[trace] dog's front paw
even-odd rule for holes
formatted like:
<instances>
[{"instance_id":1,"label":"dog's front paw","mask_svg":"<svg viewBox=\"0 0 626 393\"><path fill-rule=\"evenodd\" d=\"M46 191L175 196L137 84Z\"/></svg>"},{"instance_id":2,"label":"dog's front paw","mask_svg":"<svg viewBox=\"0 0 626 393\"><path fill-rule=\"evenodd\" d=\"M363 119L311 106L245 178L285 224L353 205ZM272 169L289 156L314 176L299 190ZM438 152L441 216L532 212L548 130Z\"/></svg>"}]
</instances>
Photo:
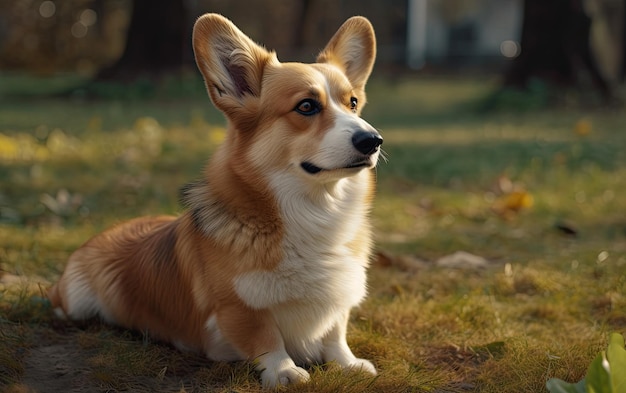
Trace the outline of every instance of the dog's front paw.
<instances>
[{"instance_id":1,"label":"dog's front paw","mask_svg":"<svg viewBox=\"0 0 626 393\"><path fill-rule=\"evenodd\" d=\"M292 359L288 356L286 352L278 351L277 352L269 353L257 359L257 370L261 370L261 379L262 385L266 388L274 388L280 385L287 385L307 382L310 378L309 373L302 368L297 366Z\"/></svg>"},{"instance_id":2,"label":"dog's front paw","mask_svg":"<svg viewBox=\"0 0 626 393\"><path fill-rule=\"evenodd\" d=\"M302 368L295 365L278 369L265 369L261 374L261 380L264 388L274 388L280 385L285 385L309 382L310 376L308 372Z\"/></svg>"},{"instance_id":3,"label":"dog's front paw","mask_svg":"<svg viewBox=\"0 0 626 393\"><path fill-rule=\"evenodd\" d=\"M352 371L361 372L365 372L369 373L373 375L377 375L377 372L373 364L369 360L359 358L355 358L355 359L349 362L348 364L344 365L344 368Z\"/></svg>"}]
</instances>

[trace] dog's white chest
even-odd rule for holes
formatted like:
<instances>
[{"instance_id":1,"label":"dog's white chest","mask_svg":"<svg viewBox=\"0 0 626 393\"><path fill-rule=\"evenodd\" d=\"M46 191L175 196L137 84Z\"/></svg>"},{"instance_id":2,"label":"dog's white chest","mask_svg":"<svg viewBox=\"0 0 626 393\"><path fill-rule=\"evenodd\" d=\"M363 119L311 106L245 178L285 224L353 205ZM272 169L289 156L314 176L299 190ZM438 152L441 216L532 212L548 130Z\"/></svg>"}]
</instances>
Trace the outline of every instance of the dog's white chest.
<instances>
[{"instance_id":1,"label":"dog's white chest","mask_svg":"<svg viewBox=\"0 0 626 393\"><path fill-rule=\"evenodd\" d=\"M254 308L271 310L290 356L298 362L322 361L322 339L337 323L341 323L350 309L360 303L366 294L366 273L362 262L349 255L319 255L316 259L306 258L294 251L274 271L259 271L243 274L236 279L235 286L237 293L247 305Z\"/></svg>"},{"instance_id":2,"label":"dog's white chest","mask_svg":"<svg viewBox=\"0 0 626 393\"><path fill-rule=\"evenodd\" d=\"M364 264L353 256L348 254L332 254L300 255L297 250L289 250L284 260L274 269L270 271L263 270L253 271L239 275L235 280L234 285L237 293L248 306L257 309L274 308L283 304L299 304L305 307L310 304L316 307L320 304L327 308L340 309L348 309L358 304L365 295L365 285L366 277Z\"/></svg>"},{"instance_id":3,"label":"dog's white chest","mask_svg":"<svg viewBox=\"0 0 626 393\"><path fill-rule=\"evenodd\" d=\"M355 241L360 230L364 227L367 213L361 202L361 197L365 190L362 179L357 175L336 185L332 193L321 193L313 200L298 179L285 174L277 174L272 182L281 212L285 233L282 244L283 260L273 270L262 270L247 272L237 277L234 283L237 293L246 304L255 309L270 308L284 303L323 304L328 308L348 309L360 302L365 295L367 261L359 259L368 254L355 252ZM370 247L367 243L362 247Z\"/></svg>"},{"instance_id":4,"label":"dog's white chest","mask_svg":"<svg viewBox=\"0 0 626 393\"><path fill-rule=\"evenodd\" d=\"M363 237L361 231L366 227L367 211L361 199L365 190L364 182L356 176L337 186L334 194L325 194L313 201L297 180L288 176L277 176L273 183L282 215L285 235L282 242L283 260L271 270L250 271L235 278L234 287L239 297L251 308L271 310L291 356L302 361L319 360L322 349L322 338L338 323L342 323L350 309L360 303L366 295L366 272L368 251L360 252L359 247L368 248L368 243L358 244L357 239Z\"/></svg>"}]
</instances>

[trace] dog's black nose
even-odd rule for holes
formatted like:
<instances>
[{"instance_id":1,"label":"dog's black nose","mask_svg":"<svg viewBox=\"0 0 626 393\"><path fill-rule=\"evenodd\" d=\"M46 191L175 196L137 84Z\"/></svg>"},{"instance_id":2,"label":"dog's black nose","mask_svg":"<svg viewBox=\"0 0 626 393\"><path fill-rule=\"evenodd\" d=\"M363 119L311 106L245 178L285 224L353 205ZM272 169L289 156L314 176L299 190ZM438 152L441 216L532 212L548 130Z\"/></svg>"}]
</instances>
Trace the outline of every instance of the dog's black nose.
<instances>
[{"instance_id":1,"label":"dog's black nose","mask_svg":"<svg viewBox=\"0 0 626 393\"><path fill-rule=\"evenodd\" d=\"M367 155L373 154L377 149L383 142L382 137L378 133L374 132L366 131L362 130L358 130L353 134L352 139L353 146L361 153Z\"/></svg>"}]
</instances>

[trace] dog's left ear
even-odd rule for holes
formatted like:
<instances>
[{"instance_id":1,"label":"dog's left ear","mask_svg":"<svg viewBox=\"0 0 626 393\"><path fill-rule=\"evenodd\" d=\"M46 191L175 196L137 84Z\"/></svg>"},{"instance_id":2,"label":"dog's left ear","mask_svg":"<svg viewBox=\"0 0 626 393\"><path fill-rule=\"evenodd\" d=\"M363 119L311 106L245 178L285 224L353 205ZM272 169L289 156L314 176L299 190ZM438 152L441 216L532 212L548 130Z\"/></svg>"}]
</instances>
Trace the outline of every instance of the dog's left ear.
<instances>
[{"instance_id":1,"label":"dog's left ear","mask_svg":"<svg viewBox=\"0 0 626 393\"><path fill-rule=\"evenodd\" d=\"M215 106L227 114L229 118L241 119L242 111L249 98L254 98L260 95L262 76L264 69L268 62L275 61L275 55L255 43L242 32L229 20L219 14L205 14L196 21L193 34L193 45L196 61L199 69L203 75L208 92Z\"/></svg>"},{"instance_id":2,"label":"dog's left ear","mask_svg":"<svg viewBox=\"0 0 626 393\"><path fill-rule=\"evenodd\" d=\"M363 89L372 70L374 64L376 53L376 41L373 27L369 21L363 17L357 16L349 19L343 24L331 39L325 48L318 56L317 62L322 63L331 63L337 66L343 70L355 89Z\"/></svg>"}]
</instances>

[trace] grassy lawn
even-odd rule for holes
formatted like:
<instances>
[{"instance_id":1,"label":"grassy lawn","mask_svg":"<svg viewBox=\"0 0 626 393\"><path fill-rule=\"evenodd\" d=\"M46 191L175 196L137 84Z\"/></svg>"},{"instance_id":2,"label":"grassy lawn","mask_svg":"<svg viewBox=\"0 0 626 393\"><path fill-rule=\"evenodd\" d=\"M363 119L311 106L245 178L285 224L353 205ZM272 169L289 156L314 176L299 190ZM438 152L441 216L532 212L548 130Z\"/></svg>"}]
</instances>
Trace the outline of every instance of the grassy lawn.
<instances>
[{"instance_id":1,"label":"grassy lawn","mask_svg":"<svg viewBox=\"0 0 626 393\"><path fill-rule=\"evenodd\" d=\"M364 117L382 131L387 161L378 166L379 189L373 213L378 250L370 274L370 296L353 314L348 339L356 354L374 361L380 376L344 375L327 365L312 369L312 383L283 391L309 392L543 392L548 378L556 377L572 382L582 379L590 362L607 344L609 332L626 333L626 112L606 109L516 110L515 106L493 113L480 112L478 103L495 87L491 80L431 79L374 80L369 87L369 101ZM77 325L55 320L43 297L44 289L58 278L70 253L90 236L119 221L141 215L179 212L178 188L199 176L203 164L225 133L223 119L203 93L200 81L197 86L159 94L160 99L139 100L131 95L103 100L34 98L0 90L0 385L14 392L116 391L255 392L261 388L249 363L216 364L152 341L148 335L112 328L95 321ZM440 259L462 250L479 258L481 266L447 265ZM26 81L6 87L19 89Z\"/></svg>"}]
</instances>

